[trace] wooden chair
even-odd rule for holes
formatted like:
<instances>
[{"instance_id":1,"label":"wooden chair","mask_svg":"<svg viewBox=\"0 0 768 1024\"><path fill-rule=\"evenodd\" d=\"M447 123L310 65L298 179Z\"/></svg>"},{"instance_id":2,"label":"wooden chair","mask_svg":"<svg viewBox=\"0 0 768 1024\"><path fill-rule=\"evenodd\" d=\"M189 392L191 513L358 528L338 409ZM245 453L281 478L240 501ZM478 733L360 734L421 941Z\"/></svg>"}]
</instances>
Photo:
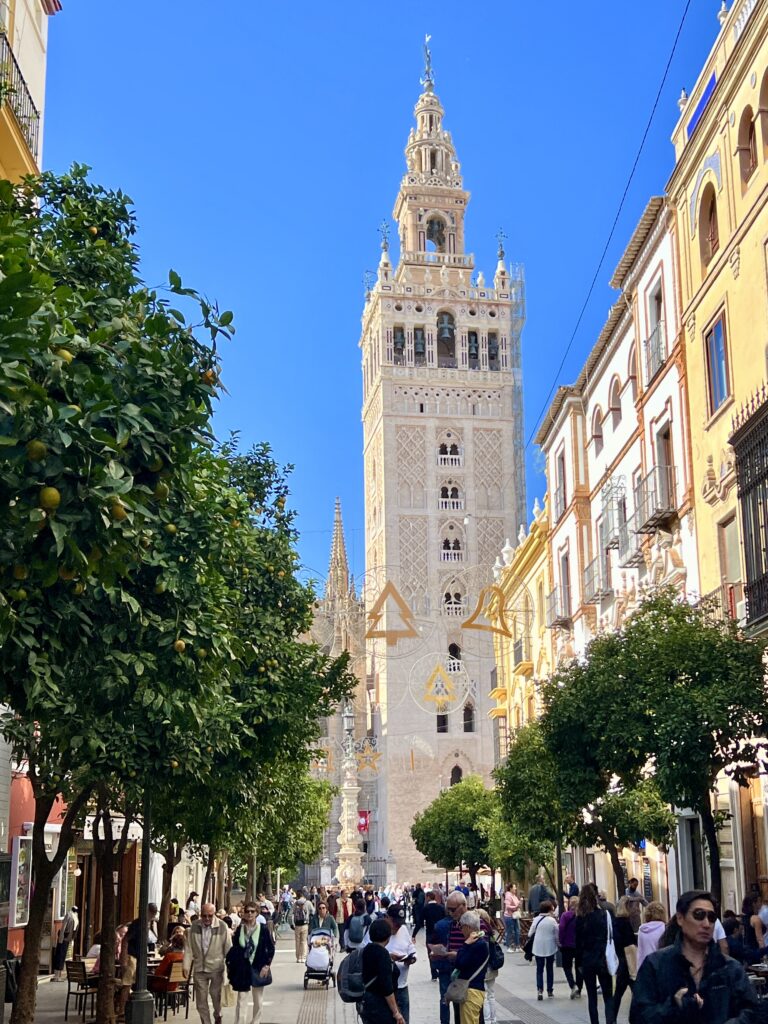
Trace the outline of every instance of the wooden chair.
<instances>
[{"instance_id":1,"label":"wooden chair","mask_svg":"<svg viewBox=\"0 0 768 1024\"><path fill-rule=\"evenodd\" d=\"M85 1021L87 1002L89 996L91 1001L91 1016L94 1016L94 1003L98 979L92 976L88 976L86 964L82 961L66 961L67 989L64 1020L68 1020L68 1011L70 998L74 999L76 1009L82 1021Z\"/></svg>"},{"instance_id":2,"label":"wooden chair","mask_svg":"<svg viewBox=\"0 0 768 1024\"><path fill-rule=\"evenodd\" d=\"M189 1018L189 1008L191 985L191 972L189 978L183 978L183 963L173 963L171 967L171 972L167 979L167 985L177 985L174 990L162 989L155 991L156 1011L157 1015L163 1014L163 1019L167 1020L169 1007L173 1010L174 1017L181 1006L186 1008L185 1020Z\"/></svg>"}]
</instances>

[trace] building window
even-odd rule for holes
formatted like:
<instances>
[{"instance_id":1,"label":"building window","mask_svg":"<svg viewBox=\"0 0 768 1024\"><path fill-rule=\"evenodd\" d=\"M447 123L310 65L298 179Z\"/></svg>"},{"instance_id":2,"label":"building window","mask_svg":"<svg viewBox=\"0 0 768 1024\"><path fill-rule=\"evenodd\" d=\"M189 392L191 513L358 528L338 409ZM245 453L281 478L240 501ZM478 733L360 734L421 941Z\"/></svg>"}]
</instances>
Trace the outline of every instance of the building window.
<instances>
[{"instance_id":1,"label":"building window","mask_svg":"<svg viewBox=\"0 0 768 1024\"><path fill-rule=\"evenodd\" d=\"M751 626L768 619L768 403L763 402L754 406L754 411L743 419L730 440L734 450L742 535L745 573L744 583L747 625ZM735 567L728 566L728 572L735 574ZM735 563L737 550L730 559Z\"/></svg>"},{"instance_id":2,"label":"building window","mask_svg":"<svg viewBox=\"0 0 768 1024\"><path fill-rule=\"evenodd\" d=\"M438 367L456 368L455 347L455 322L453 316L447 312L441 312L437 319L437 345Z\"/></svg>"},{"instance_id":3,"label":"building window","mask_svg":"<svg viewBox=\"0 0 768 1024\"><path fill-rule=\"evenodd\" d=\"M705 339L708 391L709 407L709 412L712 416L725 401L729 394L729 380L726 335L724 315L721 315L711 328L705 333Z\"/></svg>"},{"instance_id":4,"label":"building window","mask_svg":"<svg viewBox=\"0 0 768 1024\"><path fill-rule=\"evenodd\" d=\"M719 249L719 233L716 194L713 184L709 182L705 188L702 197L699 216L700 253L703 270L707 267Z\"/></svg>"},{"instance_id":5,"label":"building window","mask_svg":"<svg viewBox=\"0 0 768 1024\"><path fill-rule=\"evenodd\" d=\"M611 386L609 402L609 406L611 411L612 424L614 431L618 426L622 418L621 401L621 390L618 378L614 378Z\"/></svg>"},{"instance_id":6,"label":"building window","mask_svg":"<svg viewBox=\"0 0 768 1024\"><path fill-rule=\"evenodd\" d=\"M462 768L458 765L454 765L451 771L450 781L450 785L453 786L461 782L463 777L463 772Z\"/></svg>"},{"instance_id":7,"label":"building window","mask_svg":"<svg viewBox=\"0 0 768 1024\"><path fill-rule=\"evenodd\" d=\"M444 713L438 713L436 716L436 730L438 734L448 734L448 715Z\"/></svg>"},{"instance_id":8,"label":"building window","mask_svg":"<svg viewBox=\"0 0 768 1024\"><path fill-rule=\"evenodd\" d=\"M628 377L630 382L631 392L633 404L636 403L638 394L637 374L636 361L636 347L633 345L630 351L628 366Z\"/></svg>"},{"instance_id":9,"label":"building window","mask_svg":"<svg viewBox=\"0 0 768 1024\"><path fill-rule=\"evenodd\" d=\"M471 733L475 731L475 711L473 702L469 701L464 705L463 712L463 731L466 733Z\"/></svg>"},{"instance_id":10,"label":"building window","mask_svg":"<svg viewBox=\"0 0 768 1024\"><path fill-rule=\"evenodd\" d=\"M748 106L743 112L739 126L737 151L738 151L741 180L745 183L750 179L757 167L757 143L755 123L752 107Z\"/></svg>"},{"instance_id":11,"label":"building window","mask_svg":"<svg viewBox=\"0 0 768 1024\"><path fill-rule=\"evenodd\" d=\"M598 455L602 452L604 443L602 423L602 413L599 405L594 411L592 421L592 437L595 447L595 454Z\"/></svg>"}]
</instances>

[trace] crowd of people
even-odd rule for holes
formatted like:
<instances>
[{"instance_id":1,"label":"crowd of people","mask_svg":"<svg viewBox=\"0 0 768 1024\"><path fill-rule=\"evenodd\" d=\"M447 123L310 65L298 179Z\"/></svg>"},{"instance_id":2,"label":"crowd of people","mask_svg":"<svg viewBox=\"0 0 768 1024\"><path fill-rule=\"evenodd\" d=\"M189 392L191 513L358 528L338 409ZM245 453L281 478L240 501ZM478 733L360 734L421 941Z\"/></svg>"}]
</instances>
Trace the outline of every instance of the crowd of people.
<instances>
[{"instance_id":1,"label":"crowd of people","mask_svg":"<svg viewBox=\"0 0 768 1024\"><path fill-rule=\"evenodd\" d=\"M363 1024L410 1024L409 968L417 959L416 937L423 928L431 978L435 983L441 1024L457 1024L497 1024L495 984L506 951L520 950L534 963L537 1000L553 999L557 951L571 999L579 999L586 989L589 1024L600 1024L600 996L606 1024L615 1024L626 992L630 992L629 1024L765 1024L744 966L768 956L768 901L753 895L744 900L741 916L726 910L722 922L713 896L703 891L684 893L669 921L663 904L645 899L635 878L614 906L591 882L580 887L566 874L561 895L563 909L543 877L538 878L524 900L513 883L505 888L497 916L488 914L485 891L460 881L451 891L440 884L359 888L311 887L297 892L285 885L274 901L263 895L219 911L192 892L183 907L172 899L167 934L159 939L156 906L149 904L147 948L155 954L155 969L148 983L154 992L173 991L172 966L181 963L184 979L191 976L198 1013L203 1024L221 1024L223 1005L235 1005L235 1024L246 1024L248 1002L252 1002L249 1024L260 1024L264 988L271 983L276 931L282 924L292 927L297 963L307 960L308 939L316 932L328 937L329 947L358 957L363 986L359 1006ZM138 919L117 928L116 957L119 966L119 1012L122 1017L133 982L142 940ZM87 955L95 958L94 974L101 968L99 937Z\"/></svg>"}]
</instances>

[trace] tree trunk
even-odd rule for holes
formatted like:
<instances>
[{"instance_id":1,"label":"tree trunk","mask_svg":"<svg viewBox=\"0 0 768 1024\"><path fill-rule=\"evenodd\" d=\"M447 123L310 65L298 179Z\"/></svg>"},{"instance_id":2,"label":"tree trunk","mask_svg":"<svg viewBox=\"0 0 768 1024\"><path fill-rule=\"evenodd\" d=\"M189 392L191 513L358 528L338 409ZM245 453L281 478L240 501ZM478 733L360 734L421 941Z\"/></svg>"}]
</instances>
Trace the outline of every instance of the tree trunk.
<instances>
[{"instance_id":1,"label":"tree trunk","mask_svg":"<svg viewBox=\"0 0 768 1024\"><path fill-rule=\"evenodd\" d=\"M52 859L48 858L45 848L45 826L55 801L55 795L40 792L35 765L30 757L29 777L35 793L35 816L32 838L32 869L35 882L30 901L29 917L24 934L24 946L19 973L17 996L10 1019L11 1024L34 1024L42 931L47 909L49 891L53 880L63 863L74 840L72 829L75 821L87 801L90 791L83 791L69 804L61 826L57 848Z\"/></svg>"},{"instance_id":2,"label":"tree trunk","mask_svg":"<svg viewBox=\"0 0 768 1024\"><path fill-rule=\"evenodd\" d=\"M702 804L699 810L706 842L709 861L711 878L710 891L719 905L721 898L721 892L722 886L720 856L715 819L712 811L710 798L708 793L706 799Z\"/></svg>"},{"instance_id":3,"label":"tree trunk","mask_svg":"<svg viewBox=\"0 0 768 1024\"><path fill-rule=\"evenodd\" d=\"M246 900L253 900L255 897L254 887L255 883L254 870L254 863L252 858L249 858L247 868L246 891Z\"/></svg>"},{"instance_id":4,"label":"tree trunk","mask_svg":"<svg viewBox=\"0 0 768 1024\"><path fill-rule=\"evenodd\" d=\"M616 845L604 840L603 845L610 858L615 877L617 896L620 898L624 893L625 886L624 877L624 871Z\"/></svg>"},{"instance_id":5,"label":"tree trunk","mask_svg":"<svg viewBox=\"0 0 768 1024\"><path fill-rule=\"evenodd\" d=\"M228 855L226 851L220 851L217 865L216 876L216 889L217 909L228 909L225 900L226 879L227 871Z\"/></svg>"},{"instance_id":6,"label":"tree trunk","mask_svg":"<svg viewBox=\"0 0 768 1024\"><path fill-rule=\"evenodd\" d=\"M164 854L162 891L162 899L159 918L158 934L162 942L167 932L170 914L170 901L172 894L173 875L175 868L180 862L182 854L182 847L180 843L169 842L165 849Z\"/></svg>"},{"instance_id":7,"label":"tree trunk","mask_svg":"<svg viewBox=\"0 0 768 1024\"><path fill-rule=\"evenodd\" d=\"M202 891L202 903L211 902L211 896L212 880L215 857L215 852L213 848L209 848L209 853Z\"/></svg>"},{"instance_id":8,"label":"tree trunk","mask_svg":"<svg viewBox=\"0 0 768 1024\"><path fill-rule=\"evenodd\" d=\"M111 815L107 809L100 806L94 821L93 836L94 849L100 871L102 910L100 926L101 935L100 970L97 992L96 1017L97 1024L114 1024L115 928L115 900L113 876L115 869L115 854ZM103 825L104 839L99 838L100 826Z\"/></svg>"},{"instance_id":9,"label":"tree trunk","mask_svg":"<svg viewBox=\"0 0 768 1024\"><path fill-rule=\"evenodd\" d=\"M470 881L471 885L476 886L477 871L479 865L472 863L467 863L466 866L468 872L470 876Z\"/></svg>"}]
</instances>

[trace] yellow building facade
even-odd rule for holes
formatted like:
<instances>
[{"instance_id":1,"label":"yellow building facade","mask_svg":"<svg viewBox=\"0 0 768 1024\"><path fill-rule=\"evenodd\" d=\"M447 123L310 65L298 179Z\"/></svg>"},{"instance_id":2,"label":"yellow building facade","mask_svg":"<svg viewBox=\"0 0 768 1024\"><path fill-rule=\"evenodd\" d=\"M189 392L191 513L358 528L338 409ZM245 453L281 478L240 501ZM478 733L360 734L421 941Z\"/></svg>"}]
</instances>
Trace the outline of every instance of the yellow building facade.
<instances>
[{"instance_id":1,"label":"yellow building facade","mask_svg":"<svg viewBox=\"0 0 768 1024\"><path fill-rule=\"evenodd\" d=\"M489 712L495 721L497 761L506 757L510 740L520 728L536 718L540 712L540 684L548 678L552 670L552 635L545 622L545 599L551 588L549 537L549 508L546 498L544 508L534 507L534 517L527 534L522 529L515 549L508 542L495 566L497 596L489 607L488 618L494 630L494 645L496 665L495 688L490 692L496 706Z\"/></svg>"},{"instance_id":2,"label":"yellow building facade","mask_svg":"<svg viewBox=\"0 0 768 1024\"><path fill-rule=\"evenodd\" d=\"M680 267L681 317L685 335L685 358L687 366L693 485L702 595L721 590L725 610L734 617L745 619L741 531L738 518L734 451L730 443L736 417L766 379L768 292L766 285L768 237L768 3L741 0L723 17L719 36L687 101L673 135L677 163L668 185L669 202L676 214Z\"/></svg>"}]
</instances>

